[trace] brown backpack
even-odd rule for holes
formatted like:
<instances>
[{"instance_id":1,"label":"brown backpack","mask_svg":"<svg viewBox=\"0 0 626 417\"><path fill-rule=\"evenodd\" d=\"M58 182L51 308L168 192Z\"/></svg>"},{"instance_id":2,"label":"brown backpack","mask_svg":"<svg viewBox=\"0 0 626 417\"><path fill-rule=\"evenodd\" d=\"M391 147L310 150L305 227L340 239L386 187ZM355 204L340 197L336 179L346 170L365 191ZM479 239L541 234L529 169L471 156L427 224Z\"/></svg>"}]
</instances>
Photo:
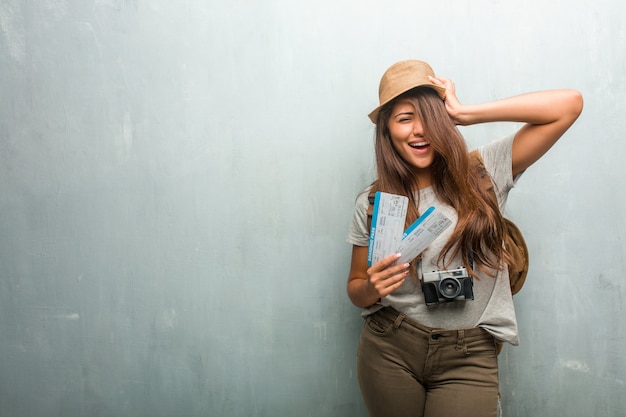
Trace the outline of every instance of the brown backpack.
<instances>
[{"instance_id":1,"label":"brown backpack","mask_svg":"<svg viewBox=\"0 0 626 417\"><path fill-rule=\"evenodd\" d=\"M518 293L521 289L525 281L527 275L529 264L529 259L527 246L521 231L511 220L504 218L505 227L504 234L504 245L513 258L508 267L510 286L512 294ZM474 149L469 155L471 164L477 171L481 179L481 185L495 196L494 185L484 166L482 158L478 151ZM370 230L371 218L372 218L375 193L370 193L368 197L370 203L367 211L368 219L368 230Z\"/></svg>"}]
</instances>

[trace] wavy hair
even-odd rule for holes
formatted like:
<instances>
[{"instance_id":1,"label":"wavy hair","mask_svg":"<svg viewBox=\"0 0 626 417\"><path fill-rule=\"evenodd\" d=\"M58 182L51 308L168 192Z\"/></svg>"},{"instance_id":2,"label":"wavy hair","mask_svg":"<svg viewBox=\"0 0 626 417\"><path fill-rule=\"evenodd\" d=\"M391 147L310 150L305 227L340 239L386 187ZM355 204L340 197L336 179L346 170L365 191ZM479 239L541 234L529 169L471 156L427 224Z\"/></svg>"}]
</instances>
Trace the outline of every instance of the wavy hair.
<instances>
[{"instance_id":1,"label":"wavy hair","mask_svg":"<svg viewBox=\"0 0 626 417\"><path fill-rule=\"evenodd\" d=\"M402 158L393 146L388 125L393 107L398 100L406 98L415 108L416 116L421 121L425 136L435 153L431 169L432 187L438 198L453 207L458 215L458 222L452 234L439 255L438 262L447 268L447 260L452 259L461 252L463 263L472 276L477 277L467 250L471 249L475 264L490 276L496 276L490 271L501 269L501 260L508 261L510 256L503 247L504 221L495 198L488 190L484 190L480 183L480 173L470 165L467 146L464 139L445 109L445 104L433 89L418 87L403 94L384 106L379 113L376 126L375 149L377 172L377 179L372 185L372 191L380 191L408 196L409 204L406 221L407 227L419 217L419 184L413 167Z\"/></svg>"}]
</instances>

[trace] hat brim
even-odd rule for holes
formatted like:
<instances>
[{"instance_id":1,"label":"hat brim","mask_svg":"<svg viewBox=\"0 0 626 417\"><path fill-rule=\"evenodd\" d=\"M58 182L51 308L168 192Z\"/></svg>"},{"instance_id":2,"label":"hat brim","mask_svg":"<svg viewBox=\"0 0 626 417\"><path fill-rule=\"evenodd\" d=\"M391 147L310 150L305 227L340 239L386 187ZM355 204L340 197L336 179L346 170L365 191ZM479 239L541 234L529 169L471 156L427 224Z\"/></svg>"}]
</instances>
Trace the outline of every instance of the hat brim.
<instances>
[{"instance_id":1,"label":"hat brim","mask_svg":"<svg viewBox=\"0 0 626 417\"><path fill-rule=\"evenodd\" d=\"M397 92L387 99L382 102L378 107L368 114L369 119L375 124L377 124L378 113L380 112L381 108L401 95L415 88L421 87L425 87L433 89L438 93L442 100L445 100L446 96L446 89L433 83L427 82L429 83L422 83L411 86L407 88L402 91Z\"/></svg>"}]
</instances>

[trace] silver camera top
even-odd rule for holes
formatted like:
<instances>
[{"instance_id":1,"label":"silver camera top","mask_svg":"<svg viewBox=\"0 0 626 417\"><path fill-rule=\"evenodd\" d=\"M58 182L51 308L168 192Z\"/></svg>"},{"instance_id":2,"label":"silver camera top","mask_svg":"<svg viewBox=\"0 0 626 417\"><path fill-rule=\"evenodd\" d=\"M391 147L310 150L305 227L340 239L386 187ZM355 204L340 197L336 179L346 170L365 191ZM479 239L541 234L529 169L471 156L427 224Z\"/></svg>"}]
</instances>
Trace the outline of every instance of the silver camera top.
<instances>
[{"instance_id":1,"label":"silver camera top","mask_svg":"<svg viewBox=\"0 0 626 417\"><path fill-rule=\"evenodd\" d=\"M424 273L423 272L422 279L423 282L435 282L443 280L447 278L457 278L455 279L464 278L470 277L465 267L458 267L460 268L449 270L441 270Z\"/></svg>"}]
</instances>

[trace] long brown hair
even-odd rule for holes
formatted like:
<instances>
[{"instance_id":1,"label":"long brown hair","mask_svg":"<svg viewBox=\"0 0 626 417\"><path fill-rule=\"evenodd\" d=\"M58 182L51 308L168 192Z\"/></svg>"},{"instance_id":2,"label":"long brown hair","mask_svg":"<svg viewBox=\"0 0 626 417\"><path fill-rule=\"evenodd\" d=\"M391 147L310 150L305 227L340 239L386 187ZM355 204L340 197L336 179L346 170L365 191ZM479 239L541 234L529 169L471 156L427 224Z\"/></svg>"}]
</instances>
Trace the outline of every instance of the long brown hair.
<instances>
[{"instance_id":1,"label":"long brown hair","mask_svg":"<svg viewBox=\"0 0 626 417\"><path fill-rule=\"evenodd\" d=\"M378 179L372 184L372 190L404 195L410 199L406 222L407 227L419 217L419 192L419 184L413 168L398 153L393 146L389 131L388 124L394 104L400 99L408 99L415 108L417 118L421 121L425 136L435 153L435 157L431 167L432 187L438 198L453 207L458 215L458 222L452 234L439 255L438 262L446 266L447 260L454 258L461 252L464 265L472 275L477 277L468 253L470 249L477 266L492 276L489 270L496 270L500 268L501 260L507 261L510 256L502 246L504 222L495 198L480 186L479 173L470 166L467 146L464 139L446 111L444 103L434 90L429 88L415 88L393 100L382 108L377 118L375 149Z\"/></svg>"}]
</instances>

